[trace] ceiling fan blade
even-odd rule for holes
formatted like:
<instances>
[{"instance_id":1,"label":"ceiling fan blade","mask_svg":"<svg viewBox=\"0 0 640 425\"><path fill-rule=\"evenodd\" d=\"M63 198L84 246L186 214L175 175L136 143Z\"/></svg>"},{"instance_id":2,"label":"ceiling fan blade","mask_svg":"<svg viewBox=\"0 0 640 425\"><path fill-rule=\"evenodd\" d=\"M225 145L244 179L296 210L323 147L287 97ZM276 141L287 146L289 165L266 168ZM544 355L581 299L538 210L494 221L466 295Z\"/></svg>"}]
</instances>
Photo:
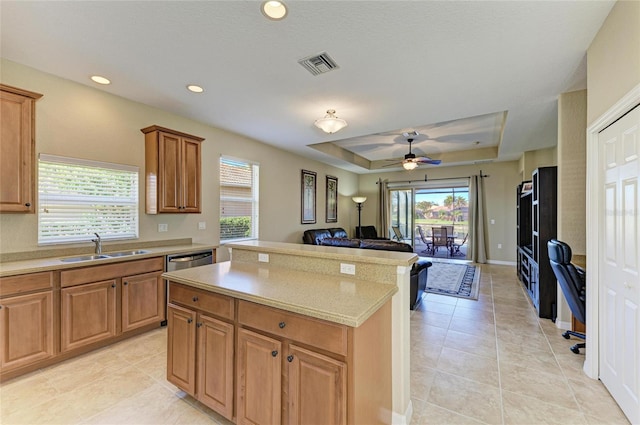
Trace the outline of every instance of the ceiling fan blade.
<instances>
[{"instance_id":1,"label":"ceiling fan blade","mask_svg":"<svg viewBox=\"0 0 640 425\"><path fill-rule=\"evenodd\" d=\"M432 159L428 157L417 157L414 162L416 162L426 164L439 165L441 162L441 160L438 160Z\"/></svg>"}]
</instances>

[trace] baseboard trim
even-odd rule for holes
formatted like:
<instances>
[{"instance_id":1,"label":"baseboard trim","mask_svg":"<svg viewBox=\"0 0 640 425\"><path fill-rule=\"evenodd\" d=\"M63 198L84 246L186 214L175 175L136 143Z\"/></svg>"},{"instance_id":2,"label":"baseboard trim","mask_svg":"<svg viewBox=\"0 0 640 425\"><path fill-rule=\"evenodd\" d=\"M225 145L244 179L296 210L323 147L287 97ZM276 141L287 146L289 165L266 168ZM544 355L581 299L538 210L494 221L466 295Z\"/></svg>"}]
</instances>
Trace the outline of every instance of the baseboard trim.
<instances>
[{"instance_id":1,"label":"baseboard trim","mask_svg":"<svg viewBox=\"0 0 640 425\"><path fill-rule=\"evenodd\" d=\"M400 414L394 411L392 413L392 425L408 425L411 423L411 419L413 414L413 409L411 400L410 399L407 408L404 414Z\"/></svg>"},{"instance_id":2,"label":"baseboard trim","mask_svg":"<svg viewBox=\"0 0 640 425\"><path fill-rule=\"evenodd\" d=\"M488 260L488 264L502 265L509 266L513 266L515 267L517 263L515 262L510 261L492 260Z\"/></svg>"},{"instance_id":3,"label":"baseboard trim","mask_svg":"<svg viewBox=\"0 0 640 425\"><path fill-rule=\"evenodd\" d=\"M570 330L572 329L572 325L571 322L561 321L556 319L556 320L555 324L557 328L566 330Z\"/></svg>"}]
</instances>

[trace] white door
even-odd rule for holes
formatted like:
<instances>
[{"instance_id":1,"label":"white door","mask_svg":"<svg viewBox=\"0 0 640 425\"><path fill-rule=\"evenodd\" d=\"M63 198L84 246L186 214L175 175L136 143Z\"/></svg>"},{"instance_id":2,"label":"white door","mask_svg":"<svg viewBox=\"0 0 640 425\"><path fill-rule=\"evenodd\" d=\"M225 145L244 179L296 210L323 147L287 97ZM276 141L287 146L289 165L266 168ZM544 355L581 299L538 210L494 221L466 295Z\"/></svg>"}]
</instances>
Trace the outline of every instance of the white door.
<instances>
[{"instance_id":1,"label":"white door","mask_svg":"<svg viewBox=\"0 0 640 425\"><path fill-rule=\"evenodd\" d=\"M604 173L604 201L599 216L604 220L600 227L601 254L598 279L600 283L599 302L599 362L600 378L632 423L640 423L640 227L640 105L636 107L600 133L598 139L601 169Z\"/></svg>"}]
</instances>

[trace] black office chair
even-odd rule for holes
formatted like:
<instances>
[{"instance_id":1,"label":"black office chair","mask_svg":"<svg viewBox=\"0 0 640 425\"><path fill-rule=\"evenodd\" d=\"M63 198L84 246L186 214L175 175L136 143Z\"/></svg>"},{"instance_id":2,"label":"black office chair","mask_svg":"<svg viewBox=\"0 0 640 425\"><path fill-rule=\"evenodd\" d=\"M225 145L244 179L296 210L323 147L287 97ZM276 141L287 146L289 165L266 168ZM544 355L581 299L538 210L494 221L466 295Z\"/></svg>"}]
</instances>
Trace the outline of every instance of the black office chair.
<instances>
[{"instance_id":1,"label":"black office chair","mask_svg":"<svg viewBox=\"0 0 640 425\"><path fill-rule=\"evenodd\" d=\"M371 225L367 226L362 226L360 227L356 226L355 231L355 236L356 238L367 239L379 239L375 226Z\"/></svg>"},{"instance_id":2,"label":"black office chair","mask_svg":"<svg viewBox=\"0 0 640 425\"><path fill-rule=\"evenodd\" d=\"M585 270L571 263L572 252L570 247L566 243L553 239L547 243L550 263L562 290L566 300L575 318L582 323L586 323L586 301ZM582 339L586 339L585 334L568 330L562 334L564 338L569 339L572 335ZM585 348L586 343L579 343L572 346L570 349L573 353L579 354L579 348Z\"/></svg>"}]
</instances>

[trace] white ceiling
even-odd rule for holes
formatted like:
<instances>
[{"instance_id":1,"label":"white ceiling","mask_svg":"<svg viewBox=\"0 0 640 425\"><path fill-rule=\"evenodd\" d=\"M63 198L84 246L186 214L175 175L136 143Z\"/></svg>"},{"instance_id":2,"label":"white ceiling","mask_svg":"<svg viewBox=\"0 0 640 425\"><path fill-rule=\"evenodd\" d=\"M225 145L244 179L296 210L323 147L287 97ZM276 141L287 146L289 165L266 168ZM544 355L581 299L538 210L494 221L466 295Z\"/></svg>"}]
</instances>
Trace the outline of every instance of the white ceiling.
<instances>
[{"instance_id":1,"label":"white ceiling","mask_svg":"<svg viewBox=\"0 0 640 425\"><path fill-rule=\"evenodd\" d=\"M522 152L556 145L558 94L586 87L586 51L615 1L286 1L290 11L284 21L269 21L260 13L260 1L57 1L0 1L1 57L93 87L89 75L99 74L111 78L112 84L99 89L265 142L299 154L360 173L381 166L379 160L401 157L408 151L408 143L396 138L402 131L417 130L435 143L419 145L419 153L436 157L449 148L459 148L461 142L447 147L463 127L470 137L481 142L476 148L487 148L492 142L495 160L517 159ZM297 63L299 59L326 51L340 68L315 77ZM331 108L350 125L330 136L312 125ZM356 154L364 163L327 149L311 148L327 142ZM496 141L496 129L482 128L486 121L502 115L507 114ZM206 91L198 96L184 89L187 84L200 84ZM485 149L476 158L484 159L492 149ZM385 149L366 149L396 142Z\"/></svg>"}]
</instances>

